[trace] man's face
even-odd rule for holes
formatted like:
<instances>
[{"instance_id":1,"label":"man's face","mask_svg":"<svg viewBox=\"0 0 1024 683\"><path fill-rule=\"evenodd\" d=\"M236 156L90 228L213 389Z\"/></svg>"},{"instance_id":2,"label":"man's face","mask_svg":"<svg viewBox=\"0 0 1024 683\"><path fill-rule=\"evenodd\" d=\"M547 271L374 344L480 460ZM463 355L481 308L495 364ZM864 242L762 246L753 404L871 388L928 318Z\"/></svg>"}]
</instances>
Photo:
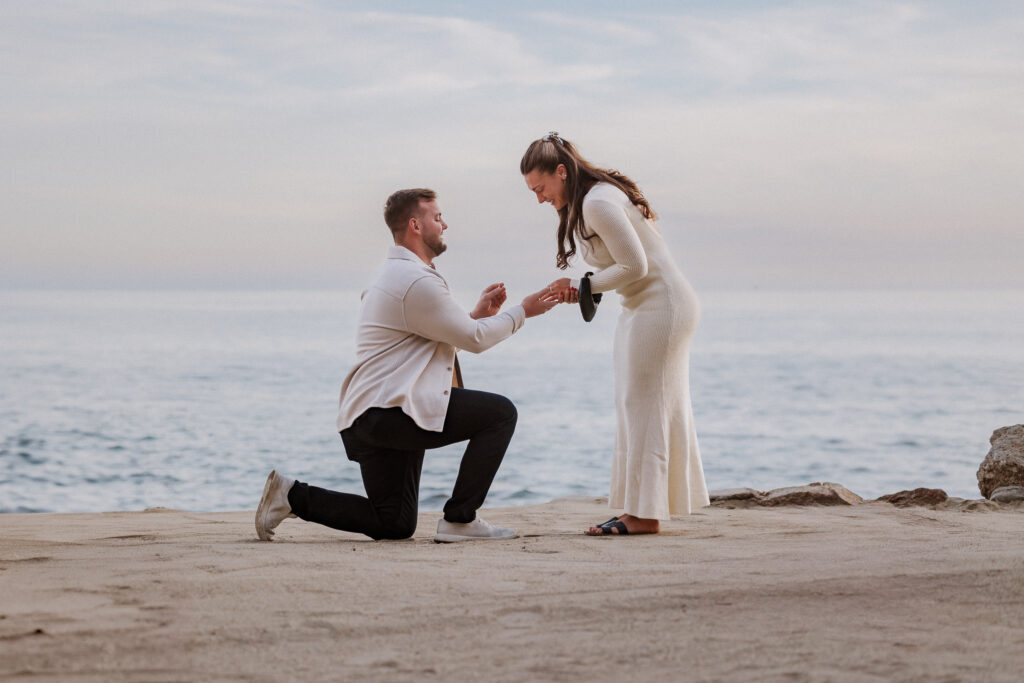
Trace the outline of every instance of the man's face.
<instances>
[{"instance_id":1,"label":"man's face","mask_svg":"<svg viewBox=\"0 0 1024 683\"><path fill-rule=\"evenodd\" d=\"M420 210L417 220L420 224L423 241L430 249L436 257L440 255L448 248L443 239L443 233L447 228L436 200L421 201L419 206Z\"/></svg>"}]
</instances>

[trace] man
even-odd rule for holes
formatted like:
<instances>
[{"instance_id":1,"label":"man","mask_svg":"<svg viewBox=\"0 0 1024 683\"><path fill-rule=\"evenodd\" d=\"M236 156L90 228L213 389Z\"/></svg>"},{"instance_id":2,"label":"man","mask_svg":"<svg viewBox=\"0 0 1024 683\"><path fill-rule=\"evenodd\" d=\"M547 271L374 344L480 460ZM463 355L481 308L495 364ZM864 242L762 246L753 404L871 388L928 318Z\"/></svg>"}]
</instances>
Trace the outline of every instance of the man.
<instances>
[{"instance_id":1,"label":"man","mask_svg":"<svg viewBox=\"0 0 1024 683\"><path fill-rule=\"evenodd\" d=\"M447 228L432 189L397 190L386 201L383 215L395 241L373 284L363 295L358 322L356 363L343 382L337 425L349 459L359 463L367 497L323 489L270 472L256 514L256 529L260 540L272 540L274 530L286 517L296 517L346 531L361 533L376 539L400 539L412 536L417 524L419 483L425 450L468 440L451 498L447 501L434 540L440 542L513 538L515 530L492 526L477 516L514 431L517 415L514 405L504 396L463 388L455 349L480 353L512 335L531 317L545 313L558 302L548 288L524 298L521 304L499 312L508 295L502 282L488 287L470 314L459 307L432 261L446 250L443 233Z\"/></svg>"}]
</instances>

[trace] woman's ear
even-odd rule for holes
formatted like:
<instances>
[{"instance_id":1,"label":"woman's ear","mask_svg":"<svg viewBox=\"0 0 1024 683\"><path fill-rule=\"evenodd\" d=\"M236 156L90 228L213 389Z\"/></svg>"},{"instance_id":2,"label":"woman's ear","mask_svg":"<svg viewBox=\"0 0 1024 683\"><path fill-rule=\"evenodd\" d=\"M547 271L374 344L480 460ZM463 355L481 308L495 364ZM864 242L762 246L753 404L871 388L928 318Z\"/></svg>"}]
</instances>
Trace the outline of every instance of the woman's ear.
<instances>
[{"instance_id":1,"label":"woman's ear","mask_svg":"<svg viewBox=\"0 0 1024 683\"><path fill-rule=\"evenodd\" d=\"M555 175L561 180L566 180L567 176L567 167L563 164L559 164L555 170Z\"/></svg>"}]
</instances>

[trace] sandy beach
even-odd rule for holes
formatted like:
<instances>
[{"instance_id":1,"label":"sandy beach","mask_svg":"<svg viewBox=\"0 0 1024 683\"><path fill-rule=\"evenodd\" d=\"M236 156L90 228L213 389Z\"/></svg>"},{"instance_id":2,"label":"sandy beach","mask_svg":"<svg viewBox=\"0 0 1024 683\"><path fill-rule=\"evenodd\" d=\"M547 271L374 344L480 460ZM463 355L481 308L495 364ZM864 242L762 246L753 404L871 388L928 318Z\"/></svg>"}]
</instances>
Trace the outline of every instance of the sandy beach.
<instances>
[{"instance_id":1,"label":"sandy beach","mask_svg":"<svg viewBox=\"0 0 1024 683\"><path fill-rule=\"evenodd\" d=\"M484 510L487 520L518 529L522 537L509 541L439 546L430 540L439 512L422 512L417 535L409 541L378 542L287 519L273 544L256 541L251 511L206 514L167 510L89 514L0 516L0 676L7 680L59 681L497 680L1018 681L1024 657L1024 557L1021 540L1024 515L1019 508L955 501L931 508L897 508L883 502L849 506L734 509L714 507L668 522L658 537L589 538L579 529L608 515L602 500L564 499L540 506Z\"/></svg>"}]
</instances>

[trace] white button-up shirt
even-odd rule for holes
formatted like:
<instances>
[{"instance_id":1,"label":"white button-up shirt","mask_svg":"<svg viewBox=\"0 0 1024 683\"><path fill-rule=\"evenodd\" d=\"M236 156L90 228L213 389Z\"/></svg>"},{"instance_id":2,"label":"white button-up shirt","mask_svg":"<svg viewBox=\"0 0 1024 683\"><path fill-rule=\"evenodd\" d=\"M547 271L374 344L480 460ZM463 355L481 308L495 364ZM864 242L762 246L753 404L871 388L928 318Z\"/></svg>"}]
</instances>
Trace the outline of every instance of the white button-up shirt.
<instances>
[{"instance_id":1,"label":"white button-up shirt","mask_svg":"<svg viewBox=\"0 0 1024 683\"><path fill-rule=\"evenodd\" d=\"M337 428L342 432L369 408L399 407L422 428L429 431L443 430L452 385L456 348L479 353L509 337L525 323L526 313L520 304L494 316L475 320L455 302L444 277L409 249L396 245L388 248L387 257L374 282L363 295L359 314L356 344L356 363L343 382Z\"/></svg>"}]
</instances>

